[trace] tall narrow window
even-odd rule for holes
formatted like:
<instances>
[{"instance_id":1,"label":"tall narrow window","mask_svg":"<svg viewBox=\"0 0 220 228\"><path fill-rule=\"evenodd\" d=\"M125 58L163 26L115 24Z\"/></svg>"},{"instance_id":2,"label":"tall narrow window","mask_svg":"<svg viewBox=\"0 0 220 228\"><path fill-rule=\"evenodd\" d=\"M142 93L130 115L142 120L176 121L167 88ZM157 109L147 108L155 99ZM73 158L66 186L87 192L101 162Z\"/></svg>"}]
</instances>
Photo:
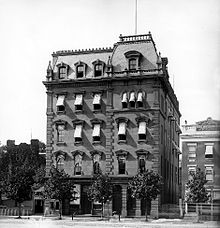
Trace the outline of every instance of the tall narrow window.
<instances>
[{"instance_id":1,"label":"tall narrow window","mask_svg":"<svg viewBox=\"0 0 220 228\"><path fill-rule=\"evenodd\" d=\"M139 140L146 140L146 122L144 121L140 122L139 121L139 125L138 134Z\"/></svg>"},{"instance_id":2,"label":"tall narrow window","mask_svg":"<svg viewBox=\"0 0 220 228\"><path fill-rule=\"evenodd\" d=\"M74 135L75 143L83 142L82 141L82 124L76 124L75 129Z\"/></svg>"},{"instance_id":3,"label":"tall narrow window","mask_svg":"<svg viewBox=\"0 0 220 228\"><path fill-rule=\"evenodd\" d=\"M211 158L209 159L213 158L213 144L207 144L205 147L205 158Z\"/></svg>"},{"instance_id":4,"label":"tall narrow window","mask_svg":"<svg viewBox=\"0 0 220 228\"><path fill-rule=\"evenodd\" d=\"M189 180L191 178L191 174L194 173L196 173L196 166L188 166L188 172Z\"/></svg>"},{"instance_id":5,"label":"tall narrow window","mask_svg":"<svg viewBox=\"0 0 220 228\"><path fill-rule=\"evenodd\" d=\"M93 127L93 135L92 133L93 138L93 142L100 142L100 124L98 123L96 124L94 124Z\"/></svg>"},{"instance_id":6,"label":"tall narrow window","mask_svg":"<svg viewBox=\"0 0 220 228\"><path fill-rule=\"evenodd\" d=\"M101 94L95 94L94 97L93 101L93 105L94 111L99 110L101 110Z\"/></svg>"},{"instance_id":7,"label":"tall narrow window","mask_svg":"<svg viewBox=\"0 0 220 228\"><path fill-rule=\"evenodd\" d=\"M103 65L101 64L96 64L95 67L95 72L94 73L95 77L103 76L102 75Z\"/></svg>"},{"instance_id":8,"label":"tall narrow window","mask_svg":"<svg viewBox=\"0 0 220 228\"><path fill-rule=\"evenodd\" d=\"M65 66L61 66L60 68L59 66L59 78L61 79L65 79L67 74L67 68Z\"/></svg>"},{"instance_id":9,"label":"tall narrow window","mask_svg":"<svg viewBox=\"0 0 220 228\"><path fill-rule=\"evenodd\" d=\"M77 175L81 175L82 173L82 156L79 154L78 153L75 157L75 161L74 174Z\"/></svg>"},{"instance_id":10,"label":"tall narrow window","mask_svg":"<svg viewBox=\"0 0 220 228\"><path fill-rule=\"evenodd\" d=\"M61 155L57 156L56 164L58 165L56 166L59 171L62 171L64 168L64 156L62 155Z\"/></svg>"},{"instance_id":11,"label":"tall narrow window","mask_svg":"<svg viewBox=\"0 0 220 228\"><path fill-rule=\"evenodd\" d=\"M143 107L143 92L138 92L137 101L137 107L139 108Z\"/></svg>"},{"instance_id":12,"label":"tall narrow window","mask_svg":"<svg viewBox=\"0 0 220 228\"><path fill-rule=\"evenodd\" d=\"M205 169L206 173L206 180L210 182L212 182L214 178L213 177L213 166L207 166L205 167L206 171Z\"/></svg>"},{"instance_id":13,"label":"tall narrow window","mask_svg":"<svg viewBox=\"0 0 220 228\"><path fill-rule=\"evenodd\" d=\"M57 108L57 112L64 112L65 110L64 99L65 101L65 95L58 95L56 106Z\"/></svg>"},{"instance_id":14,"label":"tall narrow window","mask_svg":"<svg viewBox=\"0 0 220 228\"><path fill-rule=\"evenodd\" d=\"M57 142L59 143L60 142L64 142L64 132L65 126L63 123L62 125L60 124L58 125L57 126Z\"/></svg>"},{"instance_id":15,"label":"tall narrow window","mask_svg":"<svg viewBox=\"0 0 220 228\"><path fill-rule=\"evenodd\" d=\"M137 68L137 60L132 58L130 59L129 60L129 70L136 70Z\"/></svg>"},{"instance_id":16,"label":"tall narrow window","mask_svg":"<svg viewBox=\"0 0 220 228\"><path fill-rule=\"evenodd\" d=\"M80 66L77 66L76 70L77 70L76 74L77 78L83 78L84 76L84 71L85 67L82 65L78 65Z\"/></svg>"},{"instance_id":17,"label":"tall narrow window","mask_svg":"<svg viewBox=\"0 0 220 228\"><path fill-rule=\"evenodd\" d=\"M126 141L126 123L124 122L119 122L118 136L118 140L121 141Z\"/></svg>"},{"instance_id":18,"label":"tall narrow window","mask_svg":"<svg viewBox=\"0 0 220 228\"><path fill-rule=\"evenodd\" d=\"M131 108L135 108L135 93L133 92L131 92L130 95L129 103Z\"/></svg>"},{"instance_id":19,"label":"tall narrow window","mask_svg":"<svg viewBox=\"0 0 220 228\"><path fill-rule=\"evenodd\" d=\"M76 94L76 97L74 105L75 105L75 110L78 111L82 111L83 103L83 95L81 94Z\"/></svg>"},{"instance_id":20,"label":"tall narrow window","mask_svg":"<svg viewBox=\"0 0 220 228\"><path fill-rule=\"evenodd\" d=\"M100 174L101 173L100 162L101 156L98 154L94 154L93 157L93 166L94 174Z\"/></svg>"},{"instance_id":21,"label":"tall narrow window","mask_svg":"<svg viewBox=\"0 0 220 228\"><path fill-rule=\"evenodd\" d=\"M124 156L120 156L118 159L119 173L120 174L125 174L126 170L126 160Z\"/></svg>"},{"instance_id":22,"label":"tall narrow window","mask_svg":"<svg viewBox=\"0 0 220 228\"><path fill-rule=\"evenodd\" d=\"M122 95L122 102L121 100L122 104L122 107L123 109L128 107L128 101L127 94L125 91Z\"/></svg>"},{"instance_id":23,"label":"tall narrow window","mask_svg":"<svg viewBox=\"0 0 220 228\"><path fill-rule=\"evenodd\" d=\"M146 167L145 163L146 165L145 158L144 157L140 157L139 160L139 169L140 173L144 173L146 171Z\"/></svg>"},{"instance_id":24,"label":"tall narrow window","mask_svg":"<svg viewBox=\"0 0 220 228\"><path fill-rule=\"evenodd\" d=\"M187 144L188 148L188 161L191 162L195 162L196 160L196 148L197 144L195 143L190 143L192 144Z\"/></svg>"}]
</instances>

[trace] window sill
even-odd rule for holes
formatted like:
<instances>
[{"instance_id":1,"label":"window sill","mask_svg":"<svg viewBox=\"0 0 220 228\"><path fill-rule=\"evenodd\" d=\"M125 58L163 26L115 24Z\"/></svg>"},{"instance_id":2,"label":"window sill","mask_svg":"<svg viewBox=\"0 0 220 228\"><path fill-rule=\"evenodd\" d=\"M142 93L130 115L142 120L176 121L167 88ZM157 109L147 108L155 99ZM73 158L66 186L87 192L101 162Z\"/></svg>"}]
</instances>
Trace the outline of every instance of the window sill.
<instances>
[{"instance_id":1,"label":"window sill","mask_svg":"<svg viewBox=\"0 0 220 228\"><path fill-rule=\"evenodd\" d=\"M57 115L61 115L67 113L64 111L57 111L57 113L56 111Z\"/></svg>"},{"instance_id":2,"label":"window sill","mask_svg":"<svg viewBox=\"0 0 220 228\"><path fill-rule=\"evenodd\" d=\"M74 142L74 145L82 145L84 143L81 141L79 142Z\"/></svg>"},{"instance_id":3,"label":"window sill","mask_svg":"<svg viewBox=\"0 0 220 228\"><path fill-rule=\"evenodd\" d=\"M83 110L75 110L75 113L78 114L83 114Z\"/></svg>"},{"instance_id":4,"label":"window sill","mask_svg":"<svg viewBox=\"0 0 220 228\"><path fill-rule=\"evenodd\" d=\"M92 144L95 145L100 145L101 143L101 141L93 141Z\"/></svg>"},{"instance_id":5,"label":"window sill","mask_svg":"<svg viewBox=\"0 0 220 228\"><path fill-rule=\"evenodd\" d=\"M65 146L67 144L64 142L57 142L56 145L59 146Z\"/></svg>"},{"instance_id":6,"label":"window sill","mask_svg":"<svg viewBox=\"0 0 220 228\"><path fill-rule=\"evenodd\" d=\"M141 140L138 140L138 143L141 144L147 143L147 140L145 139Z\"/></svg>"},{"instance_id":7,"label":"window sill","mask_svg":"<svg viewBox=\"0 0 220 228\"><path fill-rule=\"evenodd\" d=\"M128 142L125 140L118 140L118 144L126 144Z\"/></svg>"},{"instance_id":8,"label":"window sill","mask_svg":"<svg viewBox=\"0 0 220 228\"><path fill-rule=\"evenodd\" d=\"M99 110L93 110L93 113L101 113L102 112L100 108Z\"/></svg>"}]
</instances>

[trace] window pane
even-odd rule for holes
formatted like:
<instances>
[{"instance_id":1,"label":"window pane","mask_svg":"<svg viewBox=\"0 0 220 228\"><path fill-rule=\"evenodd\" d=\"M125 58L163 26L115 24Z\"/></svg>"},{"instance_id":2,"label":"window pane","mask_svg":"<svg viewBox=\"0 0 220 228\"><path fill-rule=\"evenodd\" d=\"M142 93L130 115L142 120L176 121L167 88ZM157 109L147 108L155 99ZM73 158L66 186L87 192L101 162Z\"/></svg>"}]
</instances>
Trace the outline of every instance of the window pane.
<instances>
[{"instance_id":1,"label":"window pane","mask_svg":"<svg viewBox=\"0 0 220 228\"><path fill-rule=\"evenodd\" d=\"M136 59L130 59L129 62L129 70L136 70Z\"/></svg>"},{"instance_id":2,"label":"window pane","mask_svg":"<svg viewBox=\"0 0 220 228\"><path fill-rule=\"evenodd\" d=\"M61 79L66 77L66 67L60 67L59 70L59 78Z\"/></svg>"},{"instance_id":3,"label":"window pane","mask_svg":"<svg viewBox=\"0 0 220 228\"><path fill-rule=\"evenodd\" d=\"M125 158L119 158L119 174L125 174Z\"/></svg>"}]
</instances>

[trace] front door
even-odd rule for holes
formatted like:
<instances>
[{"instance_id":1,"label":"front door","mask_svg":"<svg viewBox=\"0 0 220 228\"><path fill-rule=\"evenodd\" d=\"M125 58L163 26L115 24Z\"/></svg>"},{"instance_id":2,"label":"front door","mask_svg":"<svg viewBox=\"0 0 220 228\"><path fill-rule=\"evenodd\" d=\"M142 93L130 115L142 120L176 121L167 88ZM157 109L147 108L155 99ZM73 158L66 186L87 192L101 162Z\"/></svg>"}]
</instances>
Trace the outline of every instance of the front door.
<instances>
[{"instance_id":1,"label":"front door","mask_svg":"<svg viewBox=\"0 0 220 228\"><path fill-rule=\"evenodd\" d=\"M86 185L82 185L81 192L81 208L82 214L91 214L91 200L90 202L87 195L88 187L90 186Z\"/></svg>"},{"instance_id":2,"label":"front door","mask_svg":"<svg viewBox=\"0 0 220 228\"><path fill-rule=\"evenodd\" d=\"M43 213L44 209L43 210L44 206L44 201L40 199L35 199L35 213Z\"/></svg>"},{"instance_id":3,"label":"front door","mask_svg":"<svg viewBox=\"0 0 220 228\"><path fill-rule=\"evenodd\" d=\"M121 213L122 207L122 190L120 185L116 185L115 187L114 185L113 192L113 202L112 209L114 213Z\"/></svg>"}]
</instances>

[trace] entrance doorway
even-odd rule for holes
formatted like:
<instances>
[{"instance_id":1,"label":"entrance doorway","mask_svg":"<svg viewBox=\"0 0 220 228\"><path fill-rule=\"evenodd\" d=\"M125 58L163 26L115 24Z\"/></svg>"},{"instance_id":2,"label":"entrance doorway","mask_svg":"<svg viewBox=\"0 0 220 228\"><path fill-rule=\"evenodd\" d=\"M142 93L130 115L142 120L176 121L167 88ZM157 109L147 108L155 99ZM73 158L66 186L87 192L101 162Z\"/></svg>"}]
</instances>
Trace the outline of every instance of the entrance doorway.
<instances>
[{"instance_id":1,"label":"entrance doorway","mask_svg":"<svg viewBox=\"0 0 220 228\"><path fill-rule=\"evenodd\" d=\"M44 211L44 201L41 199L35 199L35 213L43 213Z\"/></svg>"},{"instance_id":2,"label":"entrance doorway","mask_svg":"<svg viewBox=\"0 0 220 228\"><path fill-rule=\"evenodd\" d=\"M121 213L122 207L122 189L120 185L115 185L113 188L113 198L112 205L113 203L112 208L113 212L120 213Z\"/></svg>"},{"instance_id":3,"label":"entrance doorway","mask_svg":"<svg viewBox=\"0 0 220 228\"><path fill-rule=\"evenodd\" d=\"M81 190L81 210L82 214L91 214L91 201L89 201L87 193L89 186L90 185L82 185Z\"/></svg>"},{"instance_id":4,"label":"entrance doorway","mask_svg":"<svg viewBox=\"0 0 220 228\"><path fill-rule=\"evenodd\" d=\"M131 196L131 190L129 189L127 189L127 215L129 216L133 216L131 217L135 216L136 204L136 199L132 197Z\"/></svg>"}]
</instances>

